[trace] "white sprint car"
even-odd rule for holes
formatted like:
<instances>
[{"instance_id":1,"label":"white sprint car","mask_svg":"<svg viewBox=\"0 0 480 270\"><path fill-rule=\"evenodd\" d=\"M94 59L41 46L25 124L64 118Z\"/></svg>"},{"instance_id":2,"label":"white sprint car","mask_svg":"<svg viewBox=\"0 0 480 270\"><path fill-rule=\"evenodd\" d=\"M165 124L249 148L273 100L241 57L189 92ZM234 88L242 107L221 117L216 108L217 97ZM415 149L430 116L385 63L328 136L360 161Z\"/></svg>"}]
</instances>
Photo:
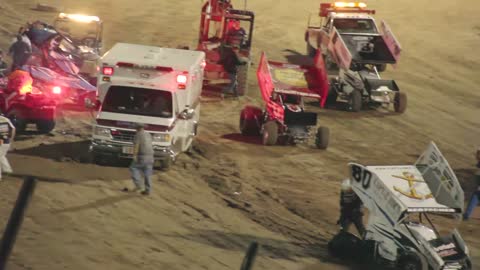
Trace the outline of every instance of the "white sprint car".
<instances>
[{"instance_id":1,"label":"white sprint car","mask_svg":"<svg viewBox=\"0 0 480 270\"><path fill-rule=\"evenodd\" d=\"M383 269L387 266L405 270L438 270L457 269L468 270L472 269L468 248L456 228L461 219L464 205L464 193L452 169L435 144L431 142L428 148L413 165L399 166L365 166L358 164L350 163L350 178L353 189L368 210L368 219L365 235L360 239L350 233L340 233L331 240L329 244L330 251L335 255L341 257L346 257L354 252L364 259Z\"/></svg>"}]
</instances>

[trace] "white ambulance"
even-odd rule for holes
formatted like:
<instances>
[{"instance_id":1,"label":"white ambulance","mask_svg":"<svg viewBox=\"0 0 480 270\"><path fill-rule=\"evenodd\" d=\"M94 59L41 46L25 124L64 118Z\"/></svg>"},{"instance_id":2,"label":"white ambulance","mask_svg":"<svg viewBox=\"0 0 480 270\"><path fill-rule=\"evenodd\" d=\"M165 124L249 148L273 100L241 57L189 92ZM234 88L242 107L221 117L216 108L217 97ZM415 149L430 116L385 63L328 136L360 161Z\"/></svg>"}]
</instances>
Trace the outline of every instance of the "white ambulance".
<instances>
[{"instance_id":1,"label":"white ambulance","mask_svg":"<svg viewBox=\"0 0 480 270\"><path fill-rule=\"evenodd\" d=\"M145 130L152 134L155 158L162 169L167 169L175 159L179 153L190 150L193 140L197 133L197 128L200 112L200 96L204 74L205 60L205 52L121 43L117 43L113 48L104 55L99 66L98 86L98 100L96 105L98 112L93 129L93 136L90 148L95 161L107 158L131 158L133 151L133 139L135 134L134 123L141 123L145 125ZM95 106L92 101L86 101L88 107Z\"/></svg>"}]
</instances>

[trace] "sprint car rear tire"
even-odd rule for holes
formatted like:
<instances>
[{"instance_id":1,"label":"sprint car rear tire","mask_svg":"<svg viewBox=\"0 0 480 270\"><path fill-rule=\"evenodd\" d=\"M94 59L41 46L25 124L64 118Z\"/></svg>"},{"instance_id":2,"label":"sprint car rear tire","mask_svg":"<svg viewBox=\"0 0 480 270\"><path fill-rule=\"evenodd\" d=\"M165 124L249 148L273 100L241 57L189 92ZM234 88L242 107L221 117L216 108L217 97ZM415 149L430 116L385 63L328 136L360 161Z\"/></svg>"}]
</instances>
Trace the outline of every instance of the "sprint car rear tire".
<instances>
[{"instance_id":1,"label":"sprint car rear tire","mask_svg":"<svg viewBox=\"0 0 480 270\"><path fill-rule=\"evenodd\" d=\"M349 99L349 110L353 112L358 112L361 110L362 106L362 94L360 91L356 90L355 90L350 94Z\"/></svg>"},{"instance_id":2,"label":"sprint car rear tire","mask_svg":"<svg viewBox=\"0 0 480 270\"><path fill-rule=\"evenodd\" d=\"M402 92L397 92L394 99L394 108L395 112L400 113L404 113L406 109L407 105L407 98L406 93Z\"/></svg>"},{"instance_id":3,"label":"sprint car rear tire","mask_svg":"<svg viewBox=\"0 0 480 270\"><path fill-rule=\"evenodd\" d=\"M8 117L11 121L12 123L15 127L17 133L20 133L25 131L26 129L27 123L26 119L23 118L21 113L19 110L13 109L8 113Z\"/></svg>"},{"instance_id":4,"label":"sprint car rear tire","mask_svg":"<svg viewBox=\"0 0 480 270\"><path fill-rule=\"evenodd\" d=\"M246 93L248 89L248 70L250 63L251 62L247 62L247 63L238 67L237 76L237 90L238 96L244 96Z\"/></svg>"},{"instance_id":5,"label":"sprint car rear tire","mask_svg":"<svg viewBox=\"0 0 480 270\"><path fill-rule=\"evenodd\" d=\"M314 47L310 45L310 44L307 40L306 45L306 51L308 56L312 58L315 57L316 53L316 51Z\"/></svg>"},{"instance_id":6,"label":"sprint car rear tire","mask_svg":"<svg viewBox=\"0 0 480 270\"><path fill-rule=\"evenodd\" d=\"M356 236L348 232L341 231L333 237L328 243L328 250L332 256L343 259L352 259L352 254L358 254L362 244L362 240Z\"/></svg>"},{"instance_id":7,"label":"sprint car rear tire","mask_svg":"<svg viewBox=\"0 0 480 270\"><path fill-rule=\"evenodd\" d=\"M409 253L411 254L406 254L402 256L401 257L398 261L397 269L401 270L422 270L422 263L420 259L417 254Z\"/></svg>"},{"instance_id":8,"label":"sprint car rear tire","mask_svg":"<svg viewBox=\"0 0 480 270\"><path fill-rule=\"evenodd\" d=\"M260 131L255 119L253 118L248 118L246 109L242 109L240 116L239 127L242 135L247 136L255 135L259 135Z\"/></svg>"},{"instance_id":9,"label":"sprint car rear tire","mask_svg":"<svg viewBox=\"0 0 480 270\"><path fill-rule=\"evenodd\" d=\"M264 145L272 145L276 144L278 137L278 126L276 122L274 121L269 121L265 124L263 132L262 141Z\"/></svg>"},{"instance_id":10,"label":"sprint car rear tire","mask_svg":"<svg viewBox=\"0 0 480 270\"><path fill-rule=\"evenodd\" d=\"M43 134L47 134L51 132L54 128L56 123L52 120L40 120L36 122L37 131Z\"/></svg>"},{"instance_id":11,"label":"sprint car rear tire","mask_svg":"<svg viewBox=\"0 0 480 270\"><path fill-rule=\"evenodd\" d=\"M320 126L322 127L319 127L316 134L316 138L315 143L317 148L322 149L327 149L329 142L329 129L326 127Z\"/></svg>"},{"instance_id":12,"label":"sprint car rear tire","mask_svg":"<svg viewBox=\"0 0 480 270\"><path fill-rule=\"evenodd\" d=\"M376 65L377 71L380 72L384 72L387 68L387 64L378 64L380 65Z\"/></svg>"}]
</instances>

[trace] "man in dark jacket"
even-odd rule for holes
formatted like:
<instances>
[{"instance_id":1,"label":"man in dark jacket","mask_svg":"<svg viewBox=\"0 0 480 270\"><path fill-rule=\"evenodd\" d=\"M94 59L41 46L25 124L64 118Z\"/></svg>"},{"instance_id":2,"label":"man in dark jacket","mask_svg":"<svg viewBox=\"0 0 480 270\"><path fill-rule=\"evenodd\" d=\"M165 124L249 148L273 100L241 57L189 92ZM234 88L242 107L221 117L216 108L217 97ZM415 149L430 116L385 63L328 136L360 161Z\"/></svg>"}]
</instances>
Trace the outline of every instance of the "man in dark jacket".
<instances>
[{"instance_id":1,"label":"man in dark jacket","mask_svg":"<svg viewBox=\"0 0 480 270\"><path fill-rule=\"evenodd\" d=\"M359 233L362 237L365 233L365 228L363 222L363 203L353 190L349 178L342 183L341 190L340 200L341 214L338 223L341 227L341 231L348 231L349 226L353 223Z\"/></svg>"},{"instance_id":2,"label":"man in dark jacket","mask_svg":"<svg viewBox=\"0 0 480 270\"><path fill-rule=\"evenodd\" d=\"M228 45L223 45L221 49L221 62L224 68L228 75L230 82L228 86L224 89L223 94L229 93L233 93L235 97L238 96L237 85L237 77L238 65L242 65L246 63L246 62L241 61L234 49L239 47L235 44L230 46Z\"/></svg>"},{"instance_id":3,"label":"man in dark jacket","mask_svg":"<svg viewBox=\"0 0 480 270\"><path fill-rule=\"evenodd\" d=\"M24 65L26 64L32 52L30 47L29 44L24 41L22 35L17 35L17 40L14 44L13 43L9 49L9 53L8 54L12 56L13 60L12 67L12 71L19 69Z\"/></svg>"}]
</instances>

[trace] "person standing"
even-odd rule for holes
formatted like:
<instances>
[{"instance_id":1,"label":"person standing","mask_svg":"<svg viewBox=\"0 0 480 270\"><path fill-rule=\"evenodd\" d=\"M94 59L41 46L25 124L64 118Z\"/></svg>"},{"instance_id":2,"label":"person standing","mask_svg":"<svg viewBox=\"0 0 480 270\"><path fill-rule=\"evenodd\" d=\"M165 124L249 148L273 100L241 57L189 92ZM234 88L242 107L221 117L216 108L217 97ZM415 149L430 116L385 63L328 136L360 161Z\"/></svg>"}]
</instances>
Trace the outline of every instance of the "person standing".
<instances>
[{"instance_id":1,"label":"person standing","mask_svg":"<svg viewBox=\"0 0 480 270\"><path fill-rule=\"evenodd\" d=\"M9 49L9 53L8 54L12 56L13 60L12 67L12 71L19 69L24 65L26 64L31 54L32 53L31 48L23 39L22 35L17 35L17 40L14 44L13 43Z\"/></svg>"},{"instance_id":2,"label":"person standing","mask_svg":"<svg viewBox=\"0 0 480 270\"><path fill-rule=\"evenodd\" d=\"M363 203L353 190L349 179L342 181L341 190L340 201L341 213L340 217L337 223L341 226L341 230L347 232L349 227L353 223L362 238L366 231L363 222Z\"/></svg>"},{"instance_id":3,"label":"person standing","mask_svg":"<svg viewBox=\"0 0 480 270\"><path fill-rule=\"evenodd\" d=\"M479 204L480 200L480 148L479 146L476 153L477 165L476 164L477 169L475 174L476 188L473 193L470 199L466 209L463 218L465 219L463 220L468 220L470 217L475 208Z\"/></svg>"},{"instance_id":4,"label":"person standing","mask_svg":"<svg viewBox=\"0 0 480 270\"><path fill-rule=\"evenodd\" d=\"M229 45L222 45L221 55L222 57L221 62L224 68L228 75L230 82L228 86L223 90L222 97L228 93L232 93L235 97L238 96L237 84L237 78L238 66L241 65L246 64L246 62L242 62L237 54L234 50L239 48L239 44L233 44Z\"/></svg>"},{"instance_id":5,"label":"person standing","mask_svg":"<svg viewBox=\"0 0 480 270\"><path fill-rule=\"evenodd\" d=\"M15 136L15 130L16 130L14 126L8 118L0 115L0 182L2 179L2 173L12 173L13 171L9 162L6 156L10 148L11 143L12 143Z\"/></svg>"},{"instance_id":6,"label":"person standing","mask_svg":"<svg viewBox=\"0 0 480 270\"><path fill-rule=\"evenodd\" d=\"M26 33L27 29L23 26L19 28L17 35L21 35L22 36L22 40L26 43L27 43L31 51L31 49L32 45L30 40ZM17 40L17 37L14 37L12 40L11 44L13 45Z\"/></svg>"},{"instance_id":7,"label":"person standing","mask_svg":"<svg viewBox=\"0 0 480 270\"><path fill-rule=\"evenodd\" d=\"M131 173L134 187L131 191L136 192L141 190L142 186L141 179L143 174L144 186L144 190L140 193L143 195L149 195L151 191L151 178L153 170L154 158L154 151L152 142L152 138L150 133L146 132L143 124L138 123L135 125L136 129L136 134L134 138L133 155L133 160L131 164L129 169ZM125 187L124 191L129 191L129 189Z\"/></svg>"}]
</instances>

